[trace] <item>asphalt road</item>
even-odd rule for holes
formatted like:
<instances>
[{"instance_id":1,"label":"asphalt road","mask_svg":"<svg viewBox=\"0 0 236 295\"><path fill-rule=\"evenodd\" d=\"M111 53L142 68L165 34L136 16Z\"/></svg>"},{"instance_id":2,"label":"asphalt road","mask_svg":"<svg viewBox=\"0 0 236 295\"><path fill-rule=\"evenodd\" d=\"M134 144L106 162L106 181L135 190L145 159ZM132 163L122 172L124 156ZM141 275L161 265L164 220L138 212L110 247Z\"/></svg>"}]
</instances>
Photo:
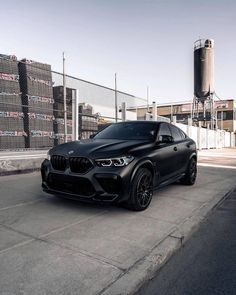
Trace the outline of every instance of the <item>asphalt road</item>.
<instances>
[{"instance_id":1,"label":"asphalt road","mask_svg":"<svg viewBox=\"0 0 236 295\"><path fill-rule=\"evenodd\" d=\"M204 222L199 229L179 252L174 256L170 260L160 271L157 276L140 290L136 295L159 295L198 295L229 294L231 295L236 294L236 207L236 189L229 197L220 204Z\"/></svg>"}]
</instances>

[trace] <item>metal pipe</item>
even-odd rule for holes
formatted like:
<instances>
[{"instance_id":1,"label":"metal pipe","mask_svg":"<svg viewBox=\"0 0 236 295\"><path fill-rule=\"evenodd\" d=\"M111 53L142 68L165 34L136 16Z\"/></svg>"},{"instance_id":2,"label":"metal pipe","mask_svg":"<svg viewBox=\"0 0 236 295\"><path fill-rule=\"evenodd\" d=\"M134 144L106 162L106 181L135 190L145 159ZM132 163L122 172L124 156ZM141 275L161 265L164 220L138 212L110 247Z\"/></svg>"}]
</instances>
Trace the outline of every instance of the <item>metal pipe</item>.
<instances>
[{"instance_id":1,"label":"metal pipe","mask_svg":"<svg viewBox=\"0 0 236 295\"><path fill-rule=\"evenodd\" d=\"M73 140L78 140L78 129L79 125L78 120L79 113L78 106L78 89L74 90L73 90L72 109L72 128Z\"/></svg>"},{"instance_id":2,"label":"metal pipe","mask_svg":"<svg viewBox=\"0 0 236 295\"><path fill-rule=\"evenodd\" d=\"M66 83L65 66L65 55L63 51L63 90L64 106L64 142L67 142L67 113L66 96Z\"/></svg>"},{"instance_id":3,"label":"metal pipe","mask_svg":"<svg viewBox=\"0 0 236 295\"><path fill-rule=\"evenodd\" d=\"M173 105L171 103L171 122L173 122Z\"/></svg>"},{"instance_id":4,"label":"metal pipe","mask_svg":"<svg viewBox=\"0 0 236 295\"><path fill-rule=\"evenodd\" d=\"M123 122L126 121L126 103L124 102L122 102L121 110L122 114L122 120Z\"/></svg>"},{"instance_id":5,"label":"metal pipe","mask_svg":"<svg viewBox=\"0 0 236 295\"><path fill-rule=\"evenodd\" d=\"M115 122L119 121L118 120L118 112L117 97L117 73L115 73Z\"/></svg>"},{"instance_id":6,"label":"metal pipe","mask_svg":"<svg viewBox=\"0 0 236 295\"><path fill-rule=\"evenodd\" d=\"M147 114L149 111L149 86L147 86Z\"/></svg>"}]
</instances>

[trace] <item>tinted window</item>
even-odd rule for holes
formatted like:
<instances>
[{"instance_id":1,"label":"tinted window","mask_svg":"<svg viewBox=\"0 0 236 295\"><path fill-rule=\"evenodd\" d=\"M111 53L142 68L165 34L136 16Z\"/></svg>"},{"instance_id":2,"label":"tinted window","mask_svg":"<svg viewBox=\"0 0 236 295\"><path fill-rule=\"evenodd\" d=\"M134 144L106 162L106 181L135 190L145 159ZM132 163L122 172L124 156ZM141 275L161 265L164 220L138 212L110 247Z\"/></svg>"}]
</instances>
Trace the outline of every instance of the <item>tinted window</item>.
<instances>
[{"instance_id":1,"label":"tinted window","mask_svg":"<svg viewBox=\"0 0 236 295\"><path fill-rule=\"evenodd\" d=\"M186 138L186 134L180 129L179 130L180 134L182 139L185 139Z\"/></svg>"},{"instance_id":2,"label":"tinted window","mask_svg":"<svg viewBox=\"0 0 236 295\"><path fill-rule=\"evenodd\" d=\"M167 124L163 123L161 123L159 128L158 135L161 136L166 135L171 136L171 133L169 128Z\"/></svg>"},{"instance_id":3,"label":"tinted window","mask_svg":"<svg viewBox=\"0 0 236 295\"><path fill-rule=\"evenodd\" d=\"M149 123L141 122L134 123L132 122L126 122L124 123L112 124L97 134L94 138L97 139L114 139L135 140L154 140L156 136L156 132L158 124L157 123L147 122Z\"/></svg>"},{"instance_id":4,"label":"tinted window","mask_svg":"<svg viewBox=\"0 0 236 295\"><path fill-rule=\"evenodd\" d=\"M181 134L179 129L175 126L174 125L170 125L171 132L174 139L174 141L179 141L183 139L182 134Z\"/></svg>"}]
</instances>

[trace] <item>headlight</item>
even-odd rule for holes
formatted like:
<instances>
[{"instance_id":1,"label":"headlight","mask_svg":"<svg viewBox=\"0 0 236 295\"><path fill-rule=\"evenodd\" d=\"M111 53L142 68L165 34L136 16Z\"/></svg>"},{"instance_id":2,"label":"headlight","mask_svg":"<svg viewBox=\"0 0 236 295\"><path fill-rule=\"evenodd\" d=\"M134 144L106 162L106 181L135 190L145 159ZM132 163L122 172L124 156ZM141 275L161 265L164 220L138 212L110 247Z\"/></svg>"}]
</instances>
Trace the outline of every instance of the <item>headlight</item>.
<instances>
[{"instance_id":1,"label":"headlight","mask_svg":"<svg viewBox=\"0 0 236 295\"><path fill-rule=\"evenodd\" d=\"M124 156L122 157L111 158L101 159L96 159L95 161L98 166L103 167L121 167L126 166L135 158L131 156Z\"/></svg>"},{"instance_id":2,"label":"headlight","mask_svg":"<svg viewBox=\"0 0 236 295\"><path fill-rule=\"evenodd\" d=\"M48 151L47 153L46 160L47 158L50 162L51 156L50 155L50 151Z\"/></svg>"}]
</instances>

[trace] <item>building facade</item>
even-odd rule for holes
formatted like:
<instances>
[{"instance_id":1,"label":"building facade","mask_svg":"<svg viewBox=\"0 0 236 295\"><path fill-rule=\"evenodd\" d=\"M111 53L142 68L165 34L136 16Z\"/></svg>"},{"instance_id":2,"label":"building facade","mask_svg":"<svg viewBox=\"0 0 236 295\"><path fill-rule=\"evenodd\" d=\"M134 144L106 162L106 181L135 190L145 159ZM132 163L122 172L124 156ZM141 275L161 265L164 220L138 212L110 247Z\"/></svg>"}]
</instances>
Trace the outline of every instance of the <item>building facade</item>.
<instances>
[{"instance_id":1,"label":"building facade","mask_svg":"<svg viewBox=\"0 0 236 295\"><path fill-rule=\"evenodd\" d=\"M232 99L227 100L223 100L215 101L214 104L217 119L216 122L218 129L223 129L227 131L236 132L236 101ZM187 124L189 118L191 118L192 108L192 102L179 102L181 103L165 104L161 104L157 106L157 115L162 116L168 118L173 122L173 116L175 116L177 122ZM146 106L142 106L137 108L129 108L129 110L137 113L137 120L144 120L148 118L153 111L152 106L148 107Z\"/></svg>"}]
</instances>

